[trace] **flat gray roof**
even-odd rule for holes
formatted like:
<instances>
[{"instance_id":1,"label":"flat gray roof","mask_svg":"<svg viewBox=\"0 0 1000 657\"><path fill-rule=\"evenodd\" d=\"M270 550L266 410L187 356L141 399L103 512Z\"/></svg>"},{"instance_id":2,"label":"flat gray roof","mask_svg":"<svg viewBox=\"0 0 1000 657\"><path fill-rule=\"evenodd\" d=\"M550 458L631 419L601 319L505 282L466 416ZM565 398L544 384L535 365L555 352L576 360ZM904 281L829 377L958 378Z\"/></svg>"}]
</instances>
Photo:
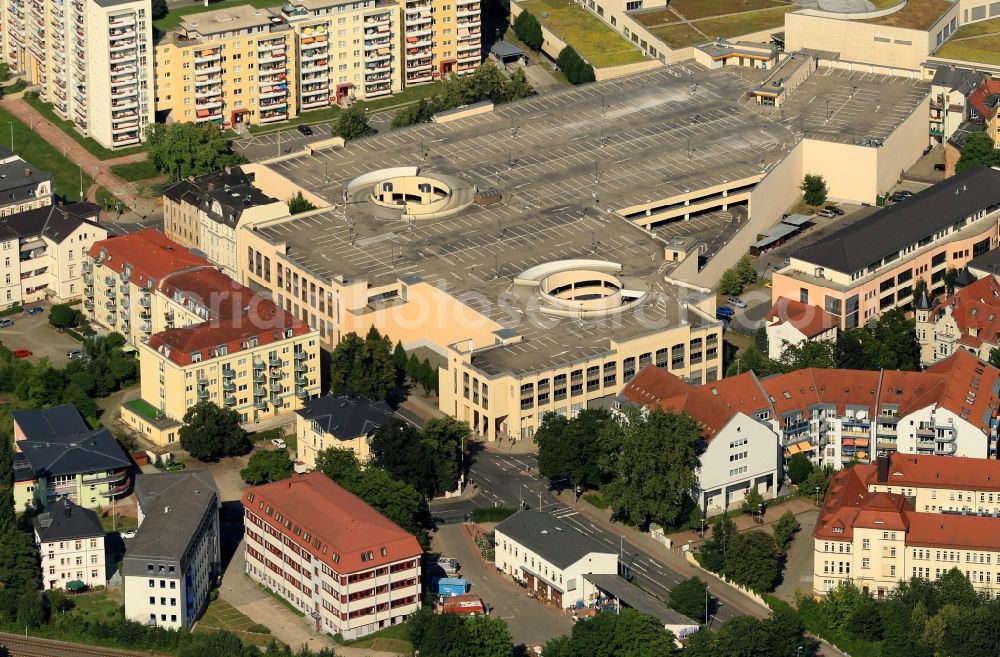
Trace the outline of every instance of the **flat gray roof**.
<instances>
[{"instance_id":1,"label":"flat gray roof","mask_svg":"<svg viewBox=\"0 0 1000 657\"><path fill-rule=\"evenodd\" d=\"M582 576L602 591L617 599L625 606L653 616L665 625L688 625L696 627L699 623L671 609L662 601L643 590L633 585L618 575L600 574L586 574Z\"/></svg>"},{"instance_id":2,"label":"flat gray roof","mask_svg":"<svg viewBox=\"0 0 1000 657\"><path fill-rule=\"evenodd\" d=\"M183 471L142 474L137 477L135 487L136 497L143 513L143 521L127 550L126 559L160 559L181 561L207 512L218 507L218 490L211 472L207 470L185 470Z\"/></svg>"},{"instance_id":3,"label":"flat gray roof","mask_svg":"<svg viewBox=\"0 0 1000 657\"><path fill-rule=\"evenodd\" d=\"M495 530L559 568L567 568L592 553L616 553L616 549L606 547L548 513L537 511L519 511L497 525Z\"/></svg>"}]
</instances>

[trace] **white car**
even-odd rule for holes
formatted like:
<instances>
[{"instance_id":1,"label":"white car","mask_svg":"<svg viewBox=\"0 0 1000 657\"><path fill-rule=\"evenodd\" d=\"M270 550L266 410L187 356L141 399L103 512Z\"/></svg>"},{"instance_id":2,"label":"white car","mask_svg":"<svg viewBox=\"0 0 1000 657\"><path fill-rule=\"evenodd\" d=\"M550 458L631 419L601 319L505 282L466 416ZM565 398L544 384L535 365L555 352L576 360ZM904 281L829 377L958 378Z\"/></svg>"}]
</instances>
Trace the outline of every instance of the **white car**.
<instances>
[{"instance_id":1,"label":"white car","mask_svg":"<svg viewBox=\"0 0 1000 657\"><path fill-rule=\"evenodd\" d=\"M137 530L132 529L119 533L123 539L131 539L136 536Z\"/></svg>"},{"instance_id":2,"label":"white car","mask_svg":"<svg viewBox=\"0 0 1000 657\"><path fill-rule=\"evenodd\" d=\"M743 309L747 308L747 304L741 299L737 297L730 297L728 300L728 304L737 308Z\"/></svg>"},{"instance_id":3,"label":"white car","mask_svg":"<svg viewBox=\"0 0 1000 657\"><path fill-rule=\"evenodd\" d=\"M285 449L287 446L284 440L280 438L276 438L271 440L271 442L275 448L280 449Z\"/></svg>"}]
</instances>

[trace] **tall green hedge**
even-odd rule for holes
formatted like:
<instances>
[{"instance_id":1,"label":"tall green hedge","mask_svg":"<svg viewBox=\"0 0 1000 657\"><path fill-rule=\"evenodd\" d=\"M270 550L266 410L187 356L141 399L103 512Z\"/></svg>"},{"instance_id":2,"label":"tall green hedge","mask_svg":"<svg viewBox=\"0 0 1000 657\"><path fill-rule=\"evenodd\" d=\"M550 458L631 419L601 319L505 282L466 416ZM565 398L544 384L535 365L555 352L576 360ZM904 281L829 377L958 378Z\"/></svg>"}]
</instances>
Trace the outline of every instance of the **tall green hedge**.
<instances>
[{"instance_id":1,"label":"tall green hedge","mask_svg":"<svg viewBox=\"0 0 1000 657\"><path fill-rule=\"evenodd\" d=\"M580 56L572 46L567 45L560 53L557 59L557 64L570 83L577 85L595 81L596 77L593 67Z\"/></svg>"}]
</instances>

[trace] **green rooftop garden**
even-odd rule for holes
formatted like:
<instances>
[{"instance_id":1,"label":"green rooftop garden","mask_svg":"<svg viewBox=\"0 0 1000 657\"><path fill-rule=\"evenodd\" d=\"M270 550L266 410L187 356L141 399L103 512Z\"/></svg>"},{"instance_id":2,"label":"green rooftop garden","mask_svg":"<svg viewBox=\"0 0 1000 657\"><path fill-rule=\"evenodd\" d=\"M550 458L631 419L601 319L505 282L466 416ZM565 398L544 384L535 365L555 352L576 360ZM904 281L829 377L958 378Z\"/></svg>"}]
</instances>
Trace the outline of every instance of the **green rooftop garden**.
<instances>
[{"instance_id":1,"label":"green rooftop garden","mask_svg":"<svg viewBox=\"0 0 1000 657\"><path fill-rule=\"evenodd\" d=\"M155 420L160 413L158 409L148 402L140 398L126 402L123 406L143 418L151 421Z\"/></svg>"},{"instance_id":2,"label":"green rooftop garden","mask_svg":"<svg viewBox=\"0 0 1000 657\"><path fill-rule=\"evenodd\" d=\"M954 5L946 0L908 0L907 4L901 9L885 16L867 20L868 23L919 30L927 30L937 22Z\"/></svg>"},{"instance_id":3,"label":"green rooftop garden","mask_svg":"<svg viewBox=\"0 0 1000 657\"><path fill-rule=\"evenodd\" d=\"M568 3L564 0L527 0L519 4L526 10L532 13L540 23L571 46L596 68L602 68L637 63L647 59L645 55L615 31L590 12L574 3Z\"/></svg>"},{"instance_id":4,"label":"green rooftop garden","mask_svg":"<svg viewBox=\"0 0 1000 657\"><path fill-rule=\"evenodd\" d=\"M182 18L187 15L228 8L250 5L255 8L279 7L287 3L287 0L223 0L219 2L213 2L206 6L200 3L189 6L171 8L166 16L153 22L154 28L160 32L166 32L179 26Z\"/></svg>"},{"instance_id":5,"label":"green rooftop garden","mask_svg":"<svg viewBox=\"0 0 1000 657\"><path fill-rule=\"evenodd\" d=\"M939 48L935 55L944 58L979 63L1000 65L1000 18L970 24L962 27L944 44Z\"/></svg>"}]
</instances>

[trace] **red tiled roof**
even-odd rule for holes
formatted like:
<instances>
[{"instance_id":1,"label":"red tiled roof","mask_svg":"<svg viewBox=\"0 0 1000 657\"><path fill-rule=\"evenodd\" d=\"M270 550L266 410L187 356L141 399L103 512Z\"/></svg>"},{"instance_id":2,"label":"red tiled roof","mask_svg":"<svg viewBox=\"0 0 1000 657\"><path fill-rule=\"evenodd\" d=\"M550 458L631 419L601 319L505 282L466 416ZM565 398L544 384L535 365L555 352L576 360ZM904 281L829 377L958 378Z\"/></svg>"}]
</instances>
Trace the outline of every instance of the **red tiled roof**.
<instances>
[{"instance_id":1,"label":"red tiled roof","mask_svg":"<svg viewBox=\"0 0 1000 657\"><path fill-rule=\"evenodd\" d=\"M87 253L96 260L103 250L105 257L102 266L117 273L121 273L128 265L133 273L129 279L142 287L151 279L158 285L166 276L185 269L205 267L213 267L208 260L192 253L186 248L169 239L160 231L148 227L136 232L95 242Z\"/></svg>"},{"instance_id":2,"label":"red tiled roof","mask_svg":"<svg viewBox=\"0 0 1000 657\"><path fill-rule=\"evenodd\" d=\"M168 275L160 287L164 295L188 307L201 306L207 309L207 317L221 319L239 316L248 307L254 304L257 296L253 291L237 282L215 268L192 269Z\"/></svg>"},{"instance_id":3,"label":"red tiled roof","mask_svg":"<svg viewBox=\"0 0 1000 657\"><path fill-rule=\"evenodd\" d=\"M986 105L986 101L989 96L996 94L1000 94L1000 79L994 79L987 77L980 84L968 97L968 101L984 119L988 119L992 115L992 110Z\"/></svg>"},{"instance_id":4,"label":"red tiled roof","mask_svg":"<svg viewBox=\"0 0 1000 657\"><path fill-rule=\"evenodd\" d=\"M254 487L245 492L242 501L244 507L281 532L285 536L338 573L344 574L371 569L383 565L421 556L423 551L416 538L376 511L366 503L319 472L312 472L302 475L295 475L290 479ZM361 561L364 552L372 552L372 559ZM312 535L309 543L302 539L305 533ZM279 513L284 517L280 524L274 517ZM266 510L268 506L272 507L274 515L267 515ZM302 529L301 535L294 532L295 526ZM292 523L292 529L286 526L285 521Z\"/></svg>"},{"instance_id":5,"label":"red tiled roof","mask_svg":"<svg viewBox=\"0 0 1000 657\"><path fill-rule=\"evenodd\" d=\"M996 532L997 518L970 515L965 516L950 514L918 513L912 512L907 514L909 521L909 530L906 540L908 545L957 549L986 550L1000 550L1000 532Z\"/></svg>"},{"instance_id":6,"label":"red tiled roof","mask_svg":"<svg viewBox=\"0 0 1000 657\"><path fill-rule=\"evenodd\" d=\"M815 337L838 326L837 318L820 307L806 304L783 297L779 297L770 310L767 316L767 321L772 325L787 323L794 327L807 338ZM778 320L772 324L772 320Z\"/></svg>"},{"instance_id":7,"label":"red tiled roof","mask_svg":"<svg viewBox=\"0 0 1000 657\"><path fill-rule=\"evenodd\" d=\"M935 318L949 308L961 335L959 341L963 344L977 349L985 341L996 344L1000 335L1000 284L994 276L986 276L965 287L961 288L938 304L933 308L931 316ZM970 335L971 330L975 331L976 335Z\"/></svg>"},{"instance_id":8,"label":"red tiled roof","mask_svg":"<svg viewBox=\"0 0 1000 657\"><path fill-rule=\"evenodd\" d=\"M875 464L867 464L857 468L859 477L869 486L879 484L896 487L926 488L930 487L974 491L1000 490L1000 461L993 459L977 459L946 456L903 454L897 452L890 455L887 482L877 482L877 468Z\"/></svg>"},{"instance_id":9,"label":"red tiled roof","mask_svg":"<svg viewBox=\"0 0 1000 657\"><path fill-rule=\"evenodd\" d=\"M649 364L641 370L625 387L621 394L634 403L650 408L657 408L677 412L686 412L702 426L702 437L706 440L711 440L732 418L737 412L720 402L703 387L693 386L665 370Z\"/></svg>"},{"instance_id":10,"label":"red tiled roof","mask_svg":"<svg viewBox=\"0 0 1000 657\"><path fill-rule=\"evenodd\" d=\"M997 395L1000 370L985 362L978 359L975 355L960 349L948 358L929 367L924 374L941 376L944 382L943 389L936 399L938 404L978 427L989 428L990 420L997 415L997 411L1000 400Z\"/></svg>"},{"instance_id":11,"label":"red tiled roof","mask_svg":"<svg viewBox=\"0 0 1000 657\"><path fill-rule=\"evenodd\" d=\"M165 355L169 360L183 366L194 363L192 355L200 352L202 362L219 356L218 348L225 345L227 354L233 354L245 349L242 343L252 338L257 338L257 345L265 345L292 337L308 334L311 330L307 325L281 309L268 299L256 296L239 315L210 320L196 325L168 330L152 335L147 343L149 347Z\"/></svg>"},{"instance_id":12,"label":"red tiled roof","mask_svg":"<svg viewBox=\"0 0 1000 657\"><path fill-rule=\"evenodd\" d=\"M869 494L857 472L859 465L837 472L832 479L813 532L814 537L831 540L853 540L853 523Z\"/></svg>"}]
</instances>

